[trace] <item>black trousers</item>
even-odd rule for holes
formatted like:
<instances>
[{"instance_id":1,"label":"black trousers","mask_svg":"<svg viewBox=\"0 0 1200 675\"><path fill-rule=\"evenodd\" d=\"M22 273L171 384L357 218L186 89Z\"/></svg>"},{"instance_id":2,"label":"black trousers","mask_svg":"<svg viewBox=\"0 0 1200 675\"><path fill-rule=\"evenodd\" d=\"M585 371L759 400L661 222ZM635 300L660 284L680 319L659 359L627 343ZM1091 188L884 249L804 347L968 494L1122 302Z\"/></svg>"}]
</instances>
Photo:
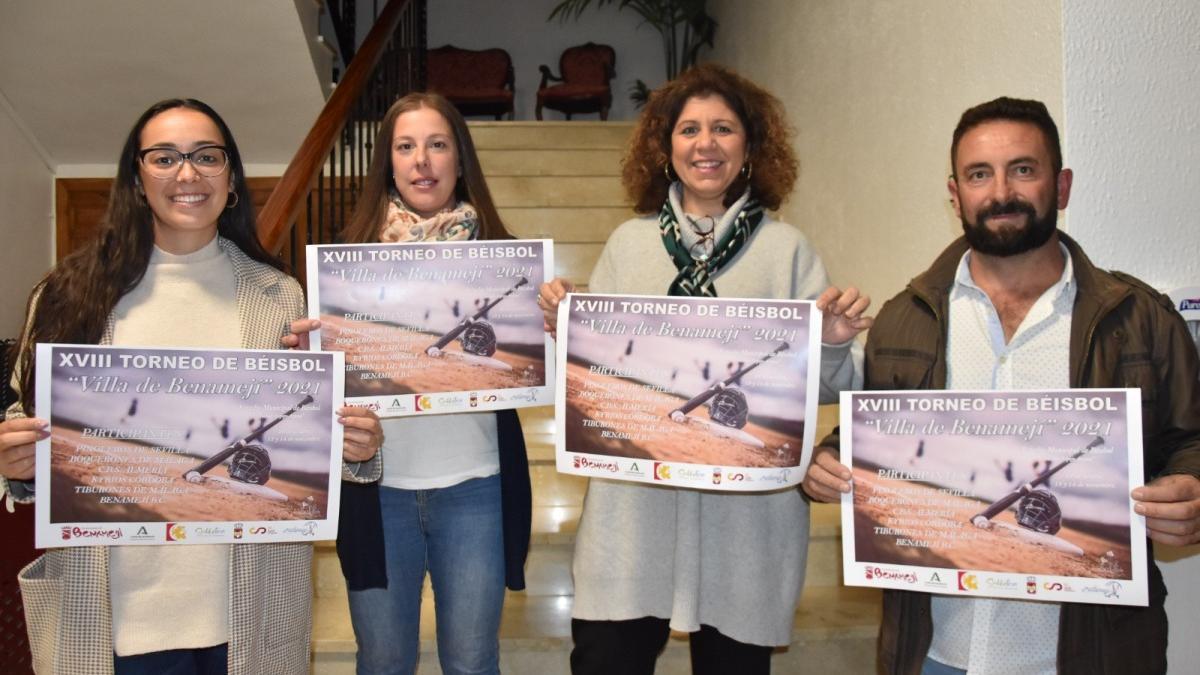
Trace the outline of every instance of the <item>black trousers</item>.
<instances>
[{"instance_id":1,"label":"black trousers","mask_svg":"<svg viewBox=\"0 0 1200 675\"><path fill-rule=\"evenodd\" d=\"M622 621L597 621L572 619L573 648L570 659L572 675L653 675L658 655L663 651L669 637L669 621L654 616ZM710 626L702 625L700 630L690 634L690 648L693 675L769 675L772 647L742 643L726 636Z\"/></svg>"},{"instance_id":2,"label":"black trousers","mask_svg":"<svg viewBox=\"0 0 1200 675\"><path fill-rule=\"evenodd\" d=\"M114 655L114 674L119 675L227 675L228 643L206 648L169 650L123 657Z\"/></svg>"}]
</instances>

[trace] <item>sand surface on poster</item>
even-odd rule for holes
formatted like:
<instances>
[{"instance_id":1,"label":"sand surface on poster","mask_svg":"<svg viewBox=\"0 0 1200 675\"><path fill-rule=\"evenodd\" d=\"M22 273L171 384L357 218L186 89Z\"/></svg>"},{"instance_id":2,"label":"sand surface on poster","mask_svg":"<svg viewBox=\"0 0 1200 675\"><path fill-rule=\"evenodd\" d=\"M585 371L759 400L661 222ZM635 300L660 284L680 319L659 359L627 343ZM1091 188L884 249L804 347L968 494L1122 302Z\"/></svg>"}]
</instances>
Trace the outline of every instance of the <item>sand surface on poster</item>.
<instances>
[{"instance_id":1,"label":"sand surface on poster","mask_svg":"<svg viewBox=\"0 0 1200 675\"><path fill-rule=\"evenodd\" d=\"M128 441L98 438L83 439L80 431L59 425L54 428L51 439L53 495L51 503L51 523L70 522L109 522L305 520L319 517L326 512L327 494L324 487L314 487L273 475L266 486L287 496L288 502L272 501L259 496L239 494L214 481L197 484L187 482L181 475L201 460L189 456L158 451L146 446L137 446L137 452L108 453L104 449L132 446ZM150 484L166 496L162 503L99 503L100 494L76 494L76 486L108 486L107 477L114 476L124 484L131 484L137 479L126 477L139 467L160 466L161 472L149 474L157 482ZM223 463L207 473L212 476L229 477ZM135 458L139 461L121 462L119 458ZM146 462L146 458L164 460L160 462Z\"/></svg>"},{"instance_id":2,"label":"sand surface on poster","mask_svg":"<svg viewBox=\"0 0 1200 675\"><path fill-rule=\"evenodd\" d=\"M695 424L678 424L669 420L668 414L682 405L687 399L667 393L646 391L639 393L636 409L626 410L629 420L620 422L632 431L639 425L662 431L647 433L647 440L636 440L611 436L605 438L602 428L586 426L584 420L602 420L600 413L614 410L614 401L600 395L584 396L584 389L601 392L607 388L617 389L618 385L627 384L628 380L589 373L587 367L569 362L566 375L567 394L566 447L573 452L699 464L746 467L792 467L797 465L802 451L801 443L796 439L751 421L742 430L764 442L765 448L755 448L733 439L716 436ZM707 406L700 406L690 413L691 417L708 421ZM784 443L790 444L788 450L779 450Z\"/></svg>"},{"instance_id":3,"label":"sand surface on poster","mask_svg":"<svg viewBox=\"0 0 1200 675\"><path fill-rule=\"evenodd\" d=\"M924 525L904 525L886 521L888 514L896 514L898 495L923 487L920 483L882 478L872 471L856 467L854 475L855 556L859 562L908 565L972 570L1080 577L1130 579L1131 560L1128 547L1109 539L1073 528L1068 520L1056 535L1084 549L1084 556L1078 557L1016 537L1003 528L981 529L969 524L970 519L986 507L987 503L964 497L937 495L939 519L962 524L958 530L971 539L960 540L954 548L931 548L896 544L897 539L930 541L923 533ZM1010 508L993 519L1017 527L1013 512ZM876 527L904 531L903 536L876 534ZM927 507L913 506L912 511Z\"/></svg>"},{"instance_id":4,"label":"sand surface on poster","mask_svg":"<svg viewBox=\"0 0 1200 675\"><path fill-rule=\"evenodd\" d=\"M544 386L545 381L544 362L540 359L499 349L490 358L507 364L512 370L490 368L456 356L462 353L456 340L444 347L447 354L437 358L426 355L425 349L439 339L440 335L414 330L402 330L382 324L349 320L342 317L322 314L321 319L324 344L329 348L345 351L347 367L346 396L370 396L409 393L470 391ZM391 333L387 342L365 342L355 338L365 335L378 335L379 330Z\"/></svg>"}]
</instances>

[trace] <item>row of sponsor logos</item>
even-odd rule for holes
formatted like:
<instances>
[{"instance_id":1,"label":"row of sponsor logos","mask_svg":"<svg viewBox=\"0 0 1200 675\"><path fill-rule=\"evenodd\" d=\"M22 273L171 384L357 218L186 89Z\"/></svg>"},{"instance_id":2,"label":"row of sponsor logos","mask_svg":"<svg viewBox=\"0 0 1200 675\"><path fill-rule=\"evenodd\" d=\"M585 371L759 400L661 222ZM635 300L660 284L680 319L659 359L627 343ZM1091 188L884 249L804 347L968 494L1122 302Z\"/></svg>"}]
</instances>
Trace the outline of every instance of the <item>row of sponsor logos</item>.
<instances>
[{"instance_id":1,"label":"row of sponsor logos","mask_svg":"<svg viewBox=\"0 0 1200 675\"><path fill-rule=\"evenodd\" d=\"M315 521L296 522L246 525L240 522L229 525L219 525L196 523L189 524L170 522L162 524L163 530L158 529L159 525L91 527L85 526L61 526L61 536L63 541L86 540L104 543L111 541L146 542L180 542L188 540L227 540L231 537L236 540L285 535L316 537L318 525Z\"/></svg>"},{"instance_id":2,"label":"row of sponsor logos","mask_svg":"<svg viewBox=\"0 0 1200 675\"><path fill-rule=\"evenodd\" d=\"M655 481L695 484L708 484L719 485L723 482L758 482L770 484L787 484L793 469L785 468L751 474L746 470L717 467L705 468L694 465L670 463L646 460L632 460L607 457L599 458L585 455L573 454L573 468L599 476L618 474L632 477L651 478Z\"/></svg>"},{"instance_id":3,"label":"row of sponsor logos","mask_svg":"<svg viewBox=\"0 0 1200 675\"><path fill-rule=\"evenodd\" d=\"M385 407L375 402L365 407L375 410L383 409L387 412L425 412L437 410L452 411L492 404L500 401L500 396L495 393L470 392L454 394L414 394L393 397L391 403ZM505 392L504 402L517 402L534 403L539 400L539 388L530 388L526 390L517 390Z\"/></svg>"},{"instance_id":4,"label":"row of sponsor logos","mask_svg":"<svg viewBox=\"0 0 1200 675\"><path fill-rule=\"evenodd\" d=\"M917 571L882 567L875 565L865 565L864 570L866 580L889 581L899 581L920 588L951 590L955 588L960 592L971 593L975 592L1020 595L1037 595L1039 590L1057 593L1096 593L1108 598L1120 598L1123 587L1119 580L1088 580L1086 584L1077 586L1057 578L1040 579L1032 575L1026 576L1023 585L1019 579L1019 575L999 575L960 570L936 570L919 575Z\"/></svg>"}]
</instances>

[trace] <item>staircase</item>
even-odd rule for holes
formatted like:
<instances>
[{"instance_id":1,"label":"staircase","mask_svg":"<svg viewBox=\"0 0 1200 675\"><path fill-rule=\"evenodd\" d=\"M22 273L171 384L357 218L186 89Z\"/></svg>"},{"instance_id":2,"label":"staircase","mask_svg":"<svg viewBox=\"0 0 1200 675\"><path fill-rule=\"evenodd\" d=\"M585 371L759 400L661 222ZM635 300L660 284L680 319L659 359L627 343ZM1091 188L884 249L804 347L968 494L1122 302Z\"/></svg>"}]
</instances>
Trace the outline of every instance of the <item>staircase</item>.
<instances>
[{"instance_id":1,"label":"staircase","mask_svg":"<svg viewBox=\"0 0 1200 675\"><path fill-rule=\"evenodd\" d=\"M633 127L630 122L472 122L470 126L484 172L501 216L512 233L519 238L552 238L555 242L555 273L583 287L609 235L618 225L634 216L627 203L620 182L620 156Z\"/></svg>"},{"instance_id":2,"label":"staircase","mask_svg":"<svg viewBox=\"0 0 1200 675\"><path fill-rule=\"evenodd\" d=\"M554 238L556 274L583 286L611 230L632 216L619 182L619 157L632 127L630 123L572 122L472 122L471 131L492 195L509 229L520 238ZM569 672L570 616L573 592L570 563L587 479L557 473L554 466L554 420L552 407L521 409L520 414L528 446L533 493L533 538L526 570L527 590L507 594L500 633L502 671L511 674L564 675ZM842 587L838 507L819 505L813 508L806 586L798 613L792 646L773 656L774 673L874 672L874 643L879 611L878 591ZM315 566L314 645L313 672L317 675L353 674L355 649L343 581L332 541L318 544ZM420 675L438 674L432 593L427 582L422 609ZM686 636L672 637L656 671L665 675L691 673ZM818 439L836 423L836 405L821 409Z\"/></svg>"}]
</instances>

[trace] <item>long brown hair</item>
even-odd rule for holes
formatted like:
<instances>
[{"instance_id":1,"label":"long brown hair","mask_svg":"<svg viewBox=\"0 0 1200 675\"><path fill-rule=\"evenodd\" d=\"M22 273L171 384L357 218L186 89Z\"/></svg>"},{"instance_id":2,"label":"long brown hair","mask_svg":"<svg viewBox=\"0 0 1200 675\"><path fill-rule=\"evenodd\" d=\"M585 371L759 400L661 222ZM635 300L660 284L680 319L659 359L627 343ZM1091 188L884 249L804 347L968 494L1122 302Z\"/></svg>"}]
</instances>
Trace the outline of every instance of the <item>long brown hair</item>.
<instances>
[{"instance_id":1,"label":"long brown hair","mask_svg":"<svg viewBox=\"0 0 1200 675\"><path fill-rule=\"evenodd\" d=\"M458 153L461 172L455 187L456 200L470 202L479 216L479 239L512 239L497 211L483 175L474 144L465 121L455 107L440 94L415 91L399 99L389 108L380 125L362 195L358 200L350 222L341 236L345 243L376 243L386 215L390 191L393 185L391 151L396 120L402 114L425 107L437 111L449 124Z\"/></svg>"},{"instance_id":2,"label":"long brown hair","mask_svg":"<svg viewBox=\"0 0 1200 675\"><path fill-rule=\"evenodd\" d=\"M143 129L151 119L177 107L201 112L212 120L221 133L228 154L231 190L237 194L236 204L222 211L218 221L218 234L234 243L252 259L282 270L283 264L264 249L258 239L252 205L252 197L243 179L244 172L238 147L227 124L211 107L196 99L168 99L154 104L141 115L130 131L123 145L106 210L94 239L66 257L34 287L26 307L27 321L19 345L19 380L22 408L26 415L33 415L36 343L66 343L93 344L100 341L110 315L120 298L135 288L145 275L154 244L153 213L137 189L138 157Z\"/></svg>"},{"instance_id":3,"label":"long brown hair","mask_svg":"<svg viewBox=\"0 0 1200 675\"><path fill-rule=\"evenodd\" d=\"M776 210L792 191L798 172L798 164L791 146L792 131L787 123L783 104L768 91L731 70L712 63L705 63L690 68L652 93L637 122L622 162L622 182L636 212L641 214L656 213L662 208L670 183L664 172L671 162L672 133L685 104L693 97L720 96L736 114L746 130L751 193L767 209ZM742 195L748 180L739 175L725 193L724 205L728 207Z\"/></svg>"}]
</instances>

